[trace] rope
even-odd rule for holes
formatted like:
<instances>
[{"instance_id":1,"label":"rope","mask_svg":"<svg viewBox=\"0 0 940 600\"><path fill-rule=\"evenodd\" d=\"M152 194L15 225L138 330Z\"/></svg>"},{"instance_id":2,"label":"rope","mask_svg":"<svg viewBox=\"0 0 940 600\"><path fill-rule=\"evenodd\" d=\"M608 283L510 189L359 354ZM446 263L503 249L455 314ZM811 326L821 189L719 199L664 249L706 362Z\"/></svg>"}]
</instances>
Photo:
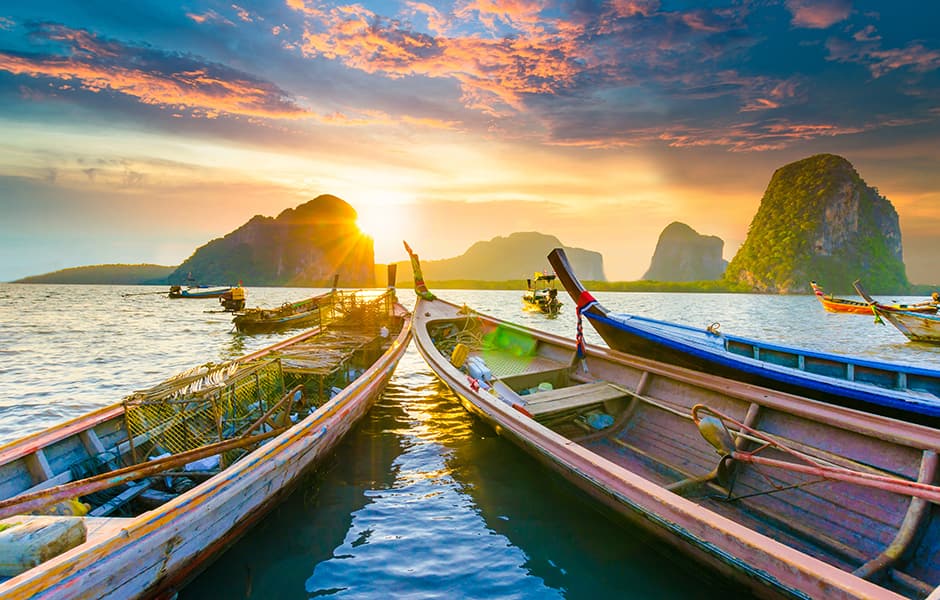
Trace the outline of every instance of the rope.
<instances>
[{"instance_id":1,"label":"rope","mask_svg":"<svg viewBox=\"0 0 940 600\"><path fill-rule=\"evenodd\" d=\"M597 303L594 297L586 290L581 292L576 309L577 318L576 339L577 349L576 354L578 359L582 359L586 358L586 352L583 331L582 312L591 306Z\"/></svg>"}]
</instances>

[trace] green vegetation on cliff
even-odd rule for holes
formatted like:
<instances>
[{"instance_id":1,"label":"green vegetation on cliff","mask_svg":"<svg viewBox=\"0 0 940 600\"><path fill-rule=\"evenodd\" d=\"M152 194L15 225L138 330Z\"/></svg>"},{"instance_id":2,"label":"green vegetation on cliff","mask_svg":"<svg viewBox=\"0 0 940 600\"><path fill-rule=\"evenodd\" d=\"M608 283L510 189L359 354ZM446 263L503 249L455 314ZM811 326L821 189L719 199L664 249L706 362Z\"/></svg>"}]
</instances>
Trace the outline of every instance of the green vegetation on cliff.
<instances>
[{"instance_id":1,"label":"green vegetation on cliff","mask_svg":"<svg viewBox=\"0 0 940 600\"><path fill-rule=\"evenodd\" d=\"M901 237L897 213L889 201L866 184L848 161L838 155L822 154L786 165L774 173L750 227L747 238L726 270L725 277L728 282L748 287L757 292L806 293L810 280L817 280L833 293L850 293L854 279L861 279L872 293L902 293L910 289L902 259Z\"/></svg>"},{"instance_id":2,"label":"green vegetation on cliff","mask_svg":"<svg viewBox=\"0 0 940 600\"><path fill-rule=\"evenodd\" d=\"M90 284L134 285L143 284L166 284L166 279L177 267L151 264L105 264L70 268L44 274L27 277L13 283Z\"/></svg>"}]
</instances>

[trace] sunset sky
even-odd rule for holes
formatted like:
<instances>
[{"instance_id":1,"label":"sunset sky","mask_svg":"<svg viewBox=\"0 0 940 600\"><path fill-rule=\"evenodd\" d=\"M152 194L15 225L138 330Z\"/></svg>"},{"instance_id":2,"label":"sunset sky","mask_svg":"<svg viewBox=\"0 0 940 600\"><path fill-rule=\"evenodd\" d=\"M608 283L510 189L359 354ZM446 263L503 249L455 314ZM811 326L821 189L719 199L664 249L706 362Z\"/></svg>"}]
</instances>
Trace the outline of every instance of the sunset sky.
<instances>
[{"instance_id":1,"label":"sunset sky","mask_svg":"<svg viewBox=\"0 0 940 600\"><path fill-rule=\"evenodd\" d=\"M724 241L727 260L743 241L772 172L787 163L822 151L842 155L894 204L900 216L908 274L914 282L940 283L935 266L940 240L940 1L769 0L710 2L655 0L569 1L487 0L342 3L305 0L214 2L5 0L0 12L0 281L83 264L147 262L178 265L197 247L232 230L256 214L273 215L323 193L338 195L358 209L363 228L375 238L377 262L404 259L403 237L426 259L454 257L476 241L523 230L554 234L566 244L603 252L608 279L627 280L643 276L661 229L676 219Z\"/></svg>"}]
</instances>

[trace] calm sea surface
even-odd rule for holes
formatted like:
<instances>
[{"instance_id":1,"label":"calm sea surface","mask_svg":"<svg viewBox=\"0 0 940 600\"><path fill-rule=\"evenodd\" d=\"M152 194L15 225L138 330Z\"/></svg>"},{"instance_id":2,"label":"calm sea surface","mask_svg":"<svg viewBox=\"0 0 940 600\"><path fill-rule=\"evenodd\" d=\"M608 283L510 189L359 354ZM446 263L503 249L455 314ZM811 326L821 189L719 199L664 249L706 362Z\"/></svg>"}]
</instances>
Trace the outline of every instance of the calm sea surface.
<instances>
[{"instance_id":1,"label":"calm sea surface","mask_svg":"<svg viewBox=\"0 0 940 600\"><path fill-rule=\"evenodd\" d=\"M383 398L326 463L305 479L288 499L180 593L181 598L297 598L330 597L385 598L391 595L424 598L607 598L714 598L741 595L655 540L600 513L564 483L464 411L411 348L404 357ZM217 312L217 300L169 300L154 287L78 286L0 284L0 444L112 402L194 365L227 360L270 344L288 335L243 336L232 332L230 314ZM726 333L940 369L940 347L908 343L894 328L873 325L871 317L825 314L814 297L707 294L600 293L597 298L611 309L703 327L717 321ZM513 321L573 338L576 318L570 302L555 320L521 310L520 292L443 290L440 296ZM249 305L275 306L320 292L312 289L248 288ZM402 290L399 297L406 306L413 306L414 293ZM589 342L600 343L599 337L585 324ZM122 293L146 294L125 298Z\"/></svg>"}]
</instances>

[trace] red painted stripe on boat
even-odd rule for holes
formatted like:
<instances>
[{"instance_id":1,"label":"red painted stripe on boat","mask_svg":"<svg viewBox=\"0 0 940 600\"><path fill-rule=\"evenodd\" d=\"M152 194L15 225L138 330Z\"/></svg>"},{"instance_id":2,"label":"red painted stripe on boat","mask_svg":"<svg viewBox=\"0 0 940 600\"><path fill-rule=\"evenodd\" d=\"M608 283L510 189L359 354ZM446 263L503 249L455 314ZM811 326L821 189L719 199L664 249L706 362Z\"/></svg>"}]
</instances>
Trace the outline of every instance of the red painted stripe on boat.
<instances>
[{"instance_id":1,"label":"red painted stripe on boat","mask_svg":"<svg viewBox=\"0 0 940 600\"><path fill-rule=\"evenodd\" d=\"M578 308L582 309L592 302L596 302L596 300L593 296L588 290L581 291L578 301Z\"/></svg>"}]
</instances>

